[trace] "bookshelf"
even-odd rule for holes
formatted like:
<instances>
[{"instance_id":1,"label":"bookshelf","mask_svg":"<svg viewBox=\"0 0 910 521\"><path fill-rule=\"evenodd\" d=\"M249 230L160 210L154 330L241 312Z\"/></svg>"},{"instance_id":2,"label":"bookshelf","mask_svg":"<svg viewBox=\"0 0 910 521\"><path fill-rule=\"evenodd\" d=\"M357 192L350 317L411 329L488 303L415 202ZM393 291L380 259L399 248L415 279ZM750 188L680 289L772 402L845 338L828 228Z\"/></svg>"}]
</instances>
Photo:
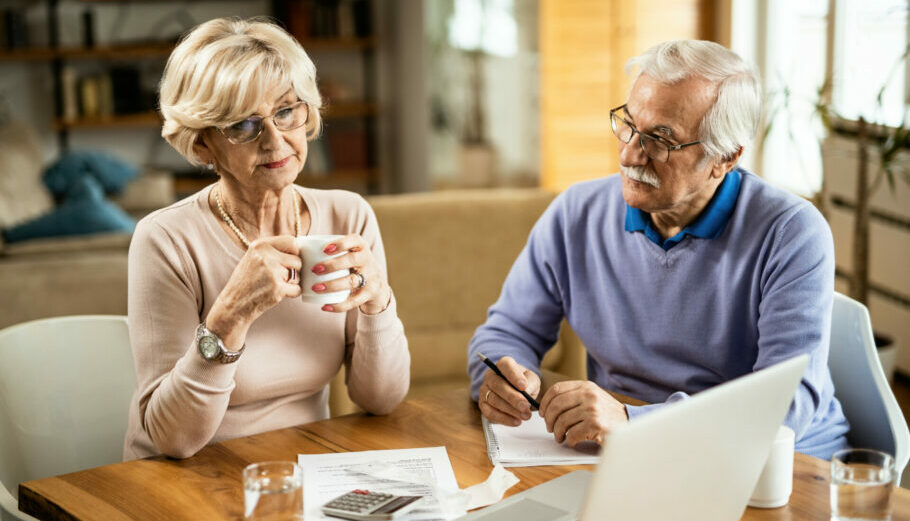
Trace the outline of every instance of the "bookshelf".
<instances>
[{"instance_id":1,"label":"bookshelf","mask_svg":"<svg viewBox=\"0 0 910 521\"><path fill-rule=\"evenodd\" d=\"M324 129L321 137L310 144L307 165L297 182L309 186L324 186L327 179L337 179L345 189L363 185L365 192L376 193L382 187L383 175L378 158L379 121L382 114L382 107L378 99L376 62L381 43L375 14L379 0L274 0L274 14L301 43L316 65L323 102Z\"/></svg>"},{"instance_id":2,"label":"bookshelf","mask_svg":"<svg viewBox=\"0 0 910 521\"><path fill-rule=\"evenodd\" d=\"M325 95L331 88L320 83L324 101L324 131L322 136L310 145L310 156L298 182L308 186L348 188L361 192L378 192L382 175L376 156L378 120L382 111L375 95L375 57L381 44L372 22L373 0L273 0L271 14L297 38L317 64L321 79L320 59L331 61L342 60L361 71L362 81L348 90L347 96ZM146 41L115 44L59 45L58 0L45 0L47 43L40 46L15 46L0 40L0 62L46 64L52 71L54 116L51 124L61 151L67 150L72 133L147 128L150 132L161 126L160 116L155 110L155 93L140 89L137 75L162 66L175 46L175 41ZM202 175L179 174L178 191L207 185L211 180ZM84 1L85 6L128 4L131 0ZM357 10L357 23L352 19L344 20ZM120 80L110 77L119 70ZM317 11L320 17L318 27L315 22Z\"/></svg>"}]
</instances>

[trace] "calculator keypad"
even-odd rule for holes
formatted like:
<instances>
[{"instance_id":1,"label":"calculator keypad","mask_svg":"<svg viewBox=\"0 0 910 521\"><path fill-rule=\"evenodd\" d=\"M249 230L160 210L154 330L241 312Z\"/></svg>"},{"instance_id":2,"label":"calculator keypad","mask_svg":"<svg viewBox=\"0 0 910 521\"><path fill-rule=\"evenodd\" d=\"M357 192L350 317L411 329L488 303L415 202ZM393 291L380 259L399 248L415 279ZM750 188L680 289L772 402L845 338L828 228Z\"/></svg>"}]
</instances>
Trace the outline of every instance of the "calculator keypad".
<instances>
[{"instance_id":1,"label":"calculator keypad","mask_svg":"<svg viewBox=\"0 0 910 521\"><path fill-rule=\"evenodd\" d=\"M358 489L347 493L332 500L322 507L323 513L333 516L359 520L387 520L396 518L412 508L413 506L422 496L401 496Z\"/></svg>"},{"instance_id":2,"label":"calculator keypad","mask_svg":"<svg viewBox=\"0 0 910 521\"><path fill-rule=\"evenodd\" d=\"M367 513L371 512L378 506L390 500L393 496L389 494L375 492L363 493L355 491L343 495L329 502L324 506L331 508L359 513Z\"/></svg>"}]
</instances>

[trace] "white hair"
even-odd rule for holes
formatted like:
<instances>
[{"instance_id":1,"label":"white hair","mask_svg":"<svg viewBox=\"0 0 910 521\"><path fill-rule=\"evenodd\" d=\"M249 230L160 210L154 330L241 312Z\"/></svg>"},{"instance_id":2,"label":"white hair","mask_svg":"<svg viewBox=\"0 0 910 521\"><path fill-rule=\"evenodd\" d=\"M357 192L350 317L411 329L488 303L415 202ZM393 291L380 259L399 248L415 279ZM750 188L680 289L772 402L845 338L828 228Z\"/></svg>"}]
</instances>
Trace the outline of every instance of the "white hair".
<instances>
[{"instance_id":1,"label":"white hair","mask_svg":"<svg viewBox=\"0 0 910 521\"><path fill-rule=\"evenodd\" d=\"M747 145L754 136L760 121L762 96L760 83L756 67L744 60L734 52L714 42L698 40L677 40L661 43L650 48L641 55L630 59L625 66L626 73L632 75L633 69L638 68L635 79L642 74L666 84L674 84L690 77L701 77L717 85L716 99L700 123L698 133L706 154L706 158L728 157Z\"/></svg>"},{"instance_id":2,"label":"white hair","mask_svg":"<svg viewBox=\"0 0 910 521\"><path fill-rule=\"evenodd\" d=\"M322 123L319 110L323 104L316 83L315 66L299 43L283 29L265 19L255 18L247 20L232 17L214 19L199 25L186 34L169 57L159 87L159 105L163 119L162 136L192 164L202 165L192 147L202 131L210 127L225 126L249 117L277 85L290 85L299 99L308 104L309 118L305 127L308 139L313 139L320 133Z\"/></svg>"}]
</instances>

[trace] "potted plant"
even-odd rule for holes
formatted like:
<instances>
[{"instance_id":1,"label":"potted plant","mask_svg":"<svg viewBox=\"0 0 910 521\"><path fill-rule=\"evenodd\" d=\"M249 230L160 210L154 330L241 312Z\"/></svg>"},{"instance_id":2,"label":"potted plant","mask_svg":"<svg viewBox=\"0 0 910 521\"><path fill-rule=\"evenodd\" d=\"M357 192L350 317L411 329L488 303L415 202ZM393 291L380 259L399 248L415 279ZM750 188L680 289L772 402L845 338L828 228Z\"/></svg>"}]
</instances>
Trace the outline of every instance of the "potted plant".
<instances>
[{"instance_id":1,"label":"potted plant","mask_svg":"<svg viewBox=\"0 0 910 521\"><path fill-rule=\"evenodd\" d=\"M907 119L907 109L899 125L891 126L868 121L863 116L854 122L841 117L834 108L831 97L831 83L829 79L819 88L815 99L808 102L812 104L812 114L821 124L825 132L822 139L829 135L848 137L854 141L858 151L852 199L844 205L852 209L853 227L853 239L851 252L852 272L843 274L849 281L848 296L868 306L870 285L869 268L870 244L870 199L886 182L893 192L897 182L902 181L910 184L910 161L903 160L905 152L910 152L910 123ZM890 380L893 376L898 349L896 338L886 333L876 330L874 336L883 367ZM791 113L792 105L797 101L787 88L773 95L772 109L762 139L767 138L776 115ZM828 174L822 176L821 188L815 202L826 218L831 219L829 185ZM907 60L910 49L909 45L877 92L876 101L877 112L881 112L884 93L900 64ZM793 140L795 133L787 132Z\"/></svg>"}]
</instances>

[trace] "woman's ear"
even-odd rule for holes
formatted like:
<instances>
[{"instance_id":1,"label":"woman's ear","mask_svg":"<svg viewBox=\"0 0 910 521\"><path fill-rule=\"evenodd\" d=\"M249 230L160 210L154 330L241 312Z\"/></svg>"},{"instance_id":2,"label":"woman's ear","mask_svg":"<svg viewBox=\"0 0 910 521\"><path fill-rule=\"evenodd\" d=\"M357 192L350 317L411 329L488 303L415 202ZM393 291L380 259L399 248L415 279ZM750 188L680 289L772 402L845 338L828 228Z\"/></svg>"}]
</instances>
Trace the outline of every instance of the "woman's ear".
<instances>
[{"instance_id":1,"label":"woman's ear","mask_svg":"<svg viewBox=\"0 0 910 521\"><path fill-rule=\"evenodd\" d=\"M205 140L203 132L200 132L193 145L193 151L200 161L206 164L212 163L214 159L212 152Z\"/></svg>"}]
</instances>

